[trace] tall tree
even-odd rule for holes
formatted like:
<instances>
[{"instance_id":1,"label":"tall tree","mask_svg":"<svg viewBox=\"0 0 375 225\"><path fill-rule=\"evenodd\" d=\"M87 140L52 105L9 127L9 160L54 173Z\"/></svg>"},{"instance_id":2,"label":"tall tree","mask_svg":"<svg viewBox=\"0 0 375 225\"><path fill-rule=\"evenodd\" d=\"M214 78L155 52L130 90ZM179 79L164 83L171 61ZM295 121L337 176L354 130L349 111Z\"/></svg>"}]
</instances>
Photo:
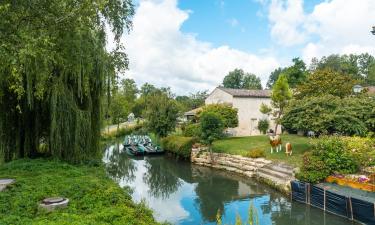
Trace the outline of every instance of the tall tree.
<instances>
[{"instance_id":1,"label":"tall tree","mask_svg":"<svg viewBox=\"0 0 375 225\"><path fill-rule=\"evenodd\" d=\"M243 82L243 78L245 74L243 70L241 69L236 69L233 71L229 72L229 74L224 77L223 84L224 87L227 88L241 89L243 86L242 87Z\"/></svg>"},{"instance_id":2,"label":"tall tree","mask_svg":"<svg viewBox=\"0 0 375 225\"><path fill-rule=\"evenodd\" d=\"M233 71L229 72L229 74L224 77L223 81L223 85L225 88L242 89L262 89L261 80L255 75L250 73L246 73L241 69L236 69Z\"/></svg>"},{"instance_id":3,"label":"tall tree","mask_svg":"<svg viewBox=\"0 0 375 225\"><path fill-rule=\"evenodd\" d=\"M351 76L334 71L330 69L324 69L322 70L318 70L311 74L307 80L307 81L297 87L296 98L301 99L305 97L316 96L320 96L328 94L335 96L341 97L342 98L351 95L353 86L358 82L351 77Z\"/></svg>"},{"instance_id":4,"label":"tall tree","mask_svg":"<svg viewBox=\"0 0 375 225\"><path fill-rule=\"evenodd\" d=\"M261 90L262 88L261 82L260 78L253 74L246 74L243 79L243 81L242 88L246 89L255 90Z\"/></svg>"},{"instance_id":5,"label":"tall tree","mask_svg":"<svg viewBox=\"0 0 375 225\"><path fill-rule=\"evenodd\" d=\"M307 76L308 73L306 69L306 65L303 60L302 60L298 58L295 58L291 61L293 61L293 65L289 67L288 67L281 73L285 75L288 81L288 83L291 88L295 88L298 85L302 83L306 80Z\"/></svg>"},{"instance_id":6,"label":"tall tree","mask_svg":"<svg viewBox=\"0 0 375 225\"><path fill-rule=\"evenodd\" d=\"M284 69L279 67L279 68L276 69L272 72L271 73L268 80L266 86L268 87L266 88L272 89L273 86L275 82L276 82L280 75L284 70Z\"/></svg>"},{"instance_id":7,"label":"tall tree","mask_svg":"<svg viewBox=\"0 0 375 225\"><path fill-rule=\"evenodd\" d=\"M120 38L124 32L131 27L130 19L133 14L133 6L131 0L53 0L47 1L43 0L23 1L2 0L0 4L0 76L0 131L0 161L8 161L16 158L37 156L40 144L47 145L48 153L54 157L76 162L97 156L99 152L99 143L101 119L101 101L105 92L104 87L110 87L117 72L127 68L127 59L120 44ZM105 23L110 24L111 30L114 34L116 47L113 52L107 52L106 47Z\"/></svg>"},{"instance_id":8,"label":"tall tree","mask_svg":"<svg viewBox=\"0 0 375 225\"><path fill-rule=\"evenodd\" d=\"M155 132L159 136L163 137L167 136L169 132L173 131L175 129L177 120L178 112L178 107L175 100L170 97L164 93L158 93L150 96L147 102L147 110L145 113L145 117L147 121L147 125L151 132Z\"/></svg>"},{"instance_id":9,"label":"tall tree","mask_svg":"<svg viewBox=\"0 0 375 225\"><path fill-rule=\"evenodd\" d=\"M276 120L275 127L275 133L277 132L279 124L280 124L280 120L288 103L288 102L292 97L292 93L290 89L289 88L288 81L285 75L281 74L276 82L273 87L272 92L271 99L271 103L274 109L274 115Z\"/></svg>"},{"instance_id":10,"label":"tall tree","mask_svg":"<svg viewBox=\"0 0 375 225\"><path fill-rule=\"evenodd\" d=\"M137 93L139 92L135 82L133 79L123 79L121 82L122 88L123 93L127 102L132 105L136 99L137 97Z\"/></svg>"}]
</instances>

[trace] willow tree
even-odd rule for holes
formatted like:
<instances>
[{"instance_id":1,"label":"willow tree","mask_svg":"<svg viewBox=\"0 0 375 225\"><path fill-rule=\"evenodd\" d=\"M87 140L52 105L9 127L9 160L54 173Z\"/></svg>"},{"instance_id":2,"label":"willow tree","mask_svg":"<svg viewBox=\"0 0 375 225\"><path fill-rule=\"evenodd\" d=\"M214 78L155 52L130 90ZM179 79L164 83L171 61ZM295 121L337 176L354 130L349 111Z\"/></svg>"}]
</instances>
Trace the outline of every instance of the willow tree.
<instances>
[{"instance_id":1,"label":"willow tree","mask_svg":"<svg viewBox=\"0 0 375 225\"><path fill-rule=\"evenodd\" d=\"M0 161L7 161L18 158L36 156L41 153L73 162L78 162L98 156L101 116L101 101L119 71L127 68L127 59L120 44L120 36L131 28L131 23L130 19L133 14L133 6L130 0L35 0L31 1L15 0L1 0L0 6ZM106 50L106 26L114 35L116 47L111 53Z\"/></svg>"}]
</instances>

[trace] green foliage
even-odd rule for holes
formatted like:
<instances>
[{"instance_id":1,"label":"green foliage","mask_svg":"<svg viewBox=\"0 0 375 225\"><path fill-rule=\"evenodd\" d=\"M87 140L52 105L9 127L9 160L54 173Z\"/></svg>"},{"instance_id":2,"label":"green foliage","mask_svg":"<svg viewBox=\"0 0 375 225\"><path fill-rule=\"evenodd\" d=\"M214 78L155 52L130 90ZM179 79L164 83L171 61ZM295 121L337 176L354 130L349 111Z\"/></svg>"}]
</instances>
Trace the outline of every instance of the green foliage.
<instances>
[{"instance_id":1,"label":"green foliage","mask_svg":"<svg viewBox=\"0 0 375 225\"><path fill-rule=\"evenodd\" d=\"M242 88L252 90L262 90L262 87L260 78L253 74L246 74L243 79L243 83Z\"/></svg>"},{"instance_id":2,"label":"green foliage","mask_svg":"<svg viewBox=\"0 0 375 225\"><path fill-rule=\"evenodd\" d=\"M326 165L323 160L319 157L314 155L310 152L306 152L303 156L303 162L302 167L300 172L296 174L296 178L302 181L308 182L311 183L317 183L323 180L330 175L330 170Z\"/></svg>"},{"instance_id":3,"label":"green foliage","mask_svg":"<svg viewBox=\"0 0 375 225\"><path fill-rule=\"evenodd\" d=\"M0 224L69 224L81 225L86 224L157 224L153 218L152 211L148 209L142 204L137 204L133 203L129 194L126 190L120 187L109 178L106 175L104 168L96 163L91 166L74 166L57 161L52 161L36 159L34 160L19 160L8 163L0 167L0 174L16 179L16 183L7 189L6 191L0 192ZM70 199L69 206L65 209L57 210L51 213L38 209L38 203L43 199L50 196L61 196Z\"/></svg>"},{"instance_id":4,"label":"green foliage","mask_svg":"<svg viewBox=\"0 0 375 225\"><path fill-rule=\"evenodd\" d=\"M313 131L318 134L326 134L339 133L345 135L354 135L365 136L370 131L375 132L375 101L372 99L364 96L341 98L329 95L316 97L307 97L301 100L295 100L290 102L282 119L282 124L287 130L295 132L299 130L306 131Z\"/></svg>"},{"instance_id":5,"label":"green foliage","mask_svg":"<svg viewBox=\"0 0 375 225\"><path fill-rule=\"evenodd\" d=\"M267 130L269 129L270 123L269 125L269 120L267 119L260 119L258 122L258 126L257 126L259 130L262 134L266 134Z\"/></svg>"},{"instance_id":6,"label":"green foliage","mask_svg":"<svg viewBox=\"0 0 375 225\"><path fill-rule=\"evenodd\" d=\"M260 111L261 113L266 115L270 115L272 112L272 108L266 104L262 103L261 102Z\"/></svg>"},{"instance_id":7,"label":"green foliage","mask_svg":"<svg viewBox=\"0 0 375 225\"><path fill-rule=\"evenodd\" d=\"M337 72L332 70L326 69L324 70L318 70L316 71L308 77L307 81L297 87L296 95L294 96L298 99L301 99L305 97L320 96L329 94L335 96L342 97L340 98L346 97L352 94L352 88L358 81L354 80L351 76Z\"/></svg>"},{"instance_id":8,"label":"green foliage","mask_svg":"<svg viewBox=\"0 0 375 225\"><path fill-rule=\"evenodd\" d=\"M111 99L111 103L109 109L109 114L114 124L119 124L127 120L127 117L130 112L129 108L129 103L127 100L126 96L120 93L117 93L113 95Z\"/></svg>"},{"instance_id":9,"label":"green foliage","mask_svg":"<svg viewBox=\"0 0 375 225\"><path fill-rule=\"evenodd\" d=\"M348 151L352 157L356 160L356 162L360 163L361 167L374 166L375 166L375 139L373 138L349 137L343 137L342 139L345 144L346 148L346 151Z\"/></svg>"},{"instance_id":10,"label":"green foliage","mask_svg":"<svg viewBox=\"0 0 375 225\"><path fill-rule=\"evenodd\" d=\"M84 0L75 1L71 0L64 1L54 0L16 1L6 0L0 2L0 62L0 129L2 133L0 137L0 161L9 161L16 158L29 157L36 157L39 153L39 146L43 143L49 155L74 162L79 162L98 155L99 147L102 101L105 93L110 94L111 87L116 77L116 72L122 71L127 68L128 61L119 41L123 33L131 27L130 19L134 12L133 6L130 0L119 1L99 0L88 1ZM106 35L104 20L108 23L115 37L116 49L112 52L106 51Z\"/></svg>"},{"instance_id":11,"label":"green foliage","mask_svg":"<svg viewBox=\"0 0 375 225\"><path fill-rule=\"evenodd\" d=\"M302 60L298 58L295 58L291 61L293 61L293 65L289 67L283 68L278 68L273 71L270 75L267 85L268 88L273 88L273 86L276 82L281 74L283 74L287 78L289 86L293 88L300 84L302 84L306 79L308 75L308 71L306 69L306 65Z\"/></svg>"},{"instance_id":12,"label":"green foliage","mask_svg":"<svg viewBox=\"0 0 375 225\"><path fill-rule=\"evenodd\" d=\"M183 134L184 136L189 137L195 137L199 138L201 135L201 128L199 123L191 123L193 124L188 124L185 128Z\"/></svg>"},{"instance_id":13,"label":"green foliage","mask_svg":"<svg viewBox=\"0 0 375 225\"><path fill-rule=\"evenodd\" d=\"M208 94L208 92L206 91L199 91L197 92L188 96L178 96L174 99L179 103L180 107L180 111L183 112L185 112L190 110L198 108L204 105L205 103L205 99L207 98Z\"/></svg>"},{"instance_id":14,"label":"green foliage","mask_svg":"<svg viewBox=\"0 0 375 225\"><path fill-rule=\"evenodd\" d=\"M370 68L375 62L375 58L371 55L367 53L356 55L352 54L348 55L340 55L334 54L327 57L323 57L320 61L316 61L314 66L316 70L329 69L337 72L341 74L347 74L352 78L356 80L360 80L366 83L371 73Z\"/></svg>"},{"instance_id":15,"label":"green foliage","mask_svg":"<svg viewBox=\"0 0 375 225\"><path fill-rule=\"evenodd\" d=\"M162 139L161 138L161 142L162 148L166 151L171 152L183 158L190 158L191 152L192 147L195 142L196 144L197 139L192 137L187 137L172 135L169 136Z\"/></svg>"},{"instance_id":16,"label":"green foliage","mask_svg":"<svg viewBox=\"0 0 375 225\"><path fill-rule=\"evenodd\" d=\"M255 158L259 158L267 156L265 155L265 151L262 149L253 149L249 151L246 155L246 157Z\"/></svg>"},{"instance_id":17,"label":"green foliage","mask_svg":"<svg viewBox=\"0 0 375 225\"><path fill-rule=\"evenodd\" d=\"M200 112L199 111L197 116L199 121L200 117L201 119L202 114L207 112L214 113L220 116L221 119L225 128L229 128L237 127L238 125L238 110L228 105L222 104L210 104L208 105L203 107L203 108Z\"/></svg>"},{"instance_id":18,"label":"green foliage","mask_svg":"<svg viewBox=\"0 0 375 225\"><path fill-rule=\"evenodd\" d=\"M127 101L129 105L133 105L135 100L136 100L137 96L137 94L139 91L134 80L132 79L125 79L121 81L121 86L123 90L122 90L126 100Z\"/></svg>"},{"instance_id":19,"label":"green foliage","mask_svg":"<svg viewBox=\"0 0 375 225\"><path fill-rule=\"evenodd\" d=\"M261 81L260 78L255 75L250 73L246 73L241 69L236 69L233 71L229 72L229 74L224 77L223 81L223 85L225 88L244 89L262 89Z\"/></svg>"},{"instance_id":20,"label":"green foliage","mask_svg":"<svg viewBox=\"0 0 375 225\"><path fill-rule=\"evenodd\" d=\"M272 72L271 73L268 80L266 86L268 87L266 88L272 89L272 88L274 84L278 79L280 75L285 69L281 68L278 68L276 69Z\"/></svg>"},{"instance_id":21,"label":"green foliage","mask_svg":"<svg viewBox=\"0 0 375 225\"><path fill-rule=\"evenodd\" d=\"M289 88L288 81L285 75L281 74L276 82L273 87L272 92L271 98L272 102L271 103L274 109L274 113L273 113L276 119L276 123L275 132L277 132L278 124L279 126L281 116L284 114L285 107L286 107L289 101L292 97L292 93L290 89Z\"/></svg>"},{"instance_id":22,"label":"green foliage","mask_svg":"<svg viewBox=\"0 0 375 225\"><path fill-rule=\"evenodd\" d=\"M169 132L175 130L177 120L178 112L178 107L174 99L170 98L166 94L160 93L162 94L155 94L150 96L147 102L147 110L145 114L145 118L147 119L147 126L151 132L153 132L161 137L167 136Z\"/></svg>"},{"instance_id":23,"label":"green foliage","mask_svg":"<svg viewBox=\"0 0 375 225\"><path fill-rule=\"evenodd\" d=\"M284 69L281 74L285 76L286 76L288 83L291 88L295 88L297 85L302 84L303 84L307 77L308 73L306 69L306 65L302 60L298 58L295 58L292 60L294 64L291 66Z\"/></svg>"},{"instance_id":24,"label":"green foliage","mask_svg":"<svg viewBox=\"0 0 375 225\"><path fill-rule=\"evenodd\" d=\"M218 139L222 137L223 136L224 124L221 118L223 118L217 114L213 112L207 111L209 112L203 112L201 115L200 119L201 137L202 142L205 144L211 145L213 141Z\"/></svg>"},{"instance_id":25,"label":"green foliage","mask_svg":"<svg viewBox=\"0 0 375 225\"><path fill-rule=\"evenodd\" d=\"M335 136L325 136L315 140L312 144L312 152L304 155L303 161L303 165L300 172L297 177L299 179L303 181L314 183L322 180L333 173L337 173L348 174L357 172L360 166L367 166L368 163L361 161L365 158L369 158L373 149L369 148L360 150L356 148L354 152L352 147L363 147L369 144L368 140L346 138ZM362 144L356 144L352 142L362 142Z\"/></svg>"}]
</instances>

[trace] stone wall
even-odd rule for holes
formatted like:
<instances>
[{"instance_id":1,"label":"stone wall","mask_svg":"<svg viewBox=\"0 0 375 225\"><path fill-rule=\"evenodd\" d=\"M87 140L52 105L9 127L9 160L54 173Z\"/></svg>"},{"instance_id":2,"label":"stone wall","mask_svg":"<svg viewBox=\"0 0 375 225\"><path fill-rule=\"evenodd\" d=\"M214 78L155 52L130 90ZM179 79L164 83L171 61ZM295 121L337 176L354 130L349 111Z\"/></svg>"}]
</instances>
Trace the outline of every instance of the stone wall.
<instances>
[{"instance_id":1,"label":"stone wall","mask_svg":"<svg viewBox=\"0 0 375 225\"><path fill-rule=\"evenodd\" d=\"M221 153L212 153L212 155L208 152L206 148L202 148L193 148L191 154L191 162L195 164L225 170L238 173L244 175L248 177L253 177L256 175L256 171L260 168L268 164L272 163L272 161L261 158L250 158L237 155L233 155Z\"/></svg>"}]
</instances>

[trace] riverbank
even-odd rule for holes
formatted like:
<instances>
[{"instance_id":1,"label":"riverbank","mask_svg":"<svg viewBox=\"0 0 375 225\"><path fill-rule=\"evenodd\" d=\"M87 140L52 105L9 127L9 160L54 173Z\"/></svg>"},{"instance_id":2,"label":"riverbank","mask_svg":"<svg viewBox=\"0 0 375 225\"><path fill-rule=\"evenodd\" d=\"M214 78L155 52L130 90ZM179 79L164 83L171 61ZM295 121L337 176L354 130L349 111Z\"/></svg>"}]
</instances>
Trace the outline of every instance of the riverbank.
<instances>
[{"instance_id":1,"label":"riverbank","mask_svg":"<svg viewBox=\"0 0 375 225\"><path fill-rule=\"evenodd\" d=\"M135 204L127 191L119 186L114 181L107 177L104 167L98 164L88 165L71 165L63 162L39 159L29 160L24 159L11 162L0 166L0 178L11 178L16 180L16 182L0 193L0 224L101 224L157 224L152 215L152 211L147 208L144 204ZM51 213L47 213L38 209L38 204L43 198L58 196L68 198L70 201L68 207Z\"/></svg>"},{"instance_id":2,"label":"riverbank","mask_svg":"<svg viewBox=\"0 0 375 225\"><path fill-rule=\"evenodd\" d=\"M251 178L255 178L288 195L290 194L291 187L290 184L291 181L295 180L295 169L286 164L276 163L270 160L263 158L252 158L246 157L239 155L235 155L223 153L209 153L206 147L194 147L191 151L191 162L194 164L232 172Z\"/></svg>"}]
</instances>

